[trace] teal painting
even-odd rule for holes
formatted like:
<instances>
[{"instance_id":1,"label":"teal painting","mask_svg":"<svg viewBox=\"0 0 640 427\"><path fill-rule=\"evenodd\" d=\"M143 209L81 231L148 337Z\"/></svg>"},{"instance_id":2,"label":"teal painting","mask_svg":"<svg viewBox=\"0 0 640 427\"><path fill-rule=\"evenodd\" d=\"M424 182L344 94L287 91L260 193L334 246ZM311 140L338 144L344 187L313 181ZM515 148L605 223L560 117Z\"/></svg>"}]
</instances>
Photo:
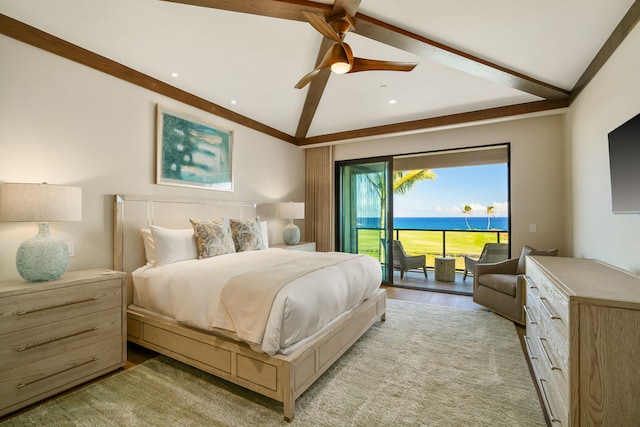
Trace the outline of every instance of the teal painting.
<instances>
[{"instance_id":1,"label":"teal painting","mask_svg":"<svg viewBox=\"0 0 640 427\"><path fill-rule=\"evenodd\" d=\"M198 118L179 113L158 105L157 110L158 151L157 158L157 184L175 185L226 191L233 191L233 180L232 155L233 135L231 130L212 125Z\"/></svg>"}]
</instances>

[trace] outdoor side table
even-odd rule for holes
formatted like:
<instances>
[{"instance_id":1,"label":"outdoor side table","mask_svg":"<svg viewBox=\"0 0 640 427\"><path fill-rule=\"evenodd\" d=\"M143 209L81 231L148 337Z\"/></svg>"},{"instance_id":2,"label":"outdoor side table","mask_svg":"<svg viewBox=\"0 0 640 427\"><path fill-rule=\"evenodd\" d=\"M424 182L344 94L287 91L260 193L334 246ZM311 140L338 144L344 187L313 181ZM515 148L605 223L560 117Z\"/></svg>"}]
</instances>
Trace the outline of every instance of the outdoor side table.
<instances>
[{"instance_id":1,"label":"outdoor side table","mask_svg":"<svg viewBox=\"0 0 640 427\"><path fill-rule=\"evenodd\" d=\"M455 279L455 258L449 257L435 257L435 281L453 282Z\"/></svg>"}]
</instances>

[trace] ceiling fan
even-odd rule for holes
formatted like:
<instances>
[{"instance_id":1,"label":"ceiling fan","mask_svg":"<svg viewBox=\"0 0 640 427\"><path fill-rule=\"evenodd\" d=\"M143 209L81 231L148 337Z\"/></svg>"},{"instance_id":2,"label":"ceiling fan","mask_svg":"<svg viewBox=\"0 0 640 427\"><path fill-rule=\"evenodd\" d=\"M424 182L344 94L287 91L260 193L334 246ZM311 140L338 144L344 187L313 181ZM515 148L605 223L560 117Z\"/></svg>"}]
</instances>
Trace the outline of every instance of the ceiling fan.
<instances>
[{"instance_id":1,"label":"ceiling fan","mask_svg":"<svg viewBox=\"0 0 640 427\"><path fill-rule=\"evenodd\" d=\"M302 14L313 27L324 36L335 42L328 50L316 68L307 74L296 84L295 88L300 89L307 85L320 71L329 67L334 73L341 74L365 71L411 71L418 63L410 63L376 60L354 57L351 47L343 41L346 33L355 27L353 20L345 11L339 12L326 18L321 14L302 10Z\"/></svg>"}]
</instances>

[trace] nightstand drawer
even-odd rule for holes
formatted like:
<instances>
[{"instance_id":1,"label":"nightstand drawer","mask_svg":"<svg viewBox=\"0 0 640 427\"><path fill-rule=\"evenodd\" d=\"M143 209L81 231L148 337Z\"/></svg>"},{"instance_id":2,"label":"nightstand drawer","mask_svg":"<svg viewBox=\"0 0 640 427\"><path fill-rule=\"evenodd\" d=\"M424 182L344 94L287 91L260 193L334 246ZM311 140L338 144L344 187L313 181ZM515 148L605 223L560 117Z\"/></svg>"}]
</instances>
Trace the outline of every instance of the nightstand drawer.
<instances>
[{"instance_id":1,"label":"nightstand drawer","mask_svg":"<svg viewBox=\"0 0 640 427\"><path fill-rule=\"evenodd\" d=\"M0 335L54 322L60 320L80 316L113 307L120 307L122 303L122 297L121 280L118 278L73 286L22 294L0 299Z\"/></svg>"},{"instance_id":2,"label":"nightstand drawer","mask_svg":"<svg viewBox=\"0 0 640 427\"><path fill-rule=\"evenodd\" d=\"M124 285L124 273L102 269L66 272L58 281L32 283L21 280L0 282L0 416L4 415L46 398L125 365L126 361L126 305Z\"/></svg>"},{"instance_id":3,"label":"nightstand drawer","mask_svg":"<svg viewBox=\"0 0 640 427\"><path fill-rule=\"evenodd\" d=\"M6 371L20 365L28 364L40 359L46 359L113 336L119 336L122 332L122 310L120 306L78 317L70 318L25 330L15 332L2 336L2 345L0 349L0 372Z\"/></svg>"},{"instance_id":4,"label":"nightstand drawer","mask_svg":"<svg viewBox=\"0 0 640 427\"><path fill-rule=\"evenodd\" d=\"M11 370L3 372L0 378L0 400L3 408L19 407L32 401L38 400L61 390L95 377L109 369L120 364L122 355L120 335L113 337L82 347L31 363L19 366Z\"/></svg>"}]
</instances>

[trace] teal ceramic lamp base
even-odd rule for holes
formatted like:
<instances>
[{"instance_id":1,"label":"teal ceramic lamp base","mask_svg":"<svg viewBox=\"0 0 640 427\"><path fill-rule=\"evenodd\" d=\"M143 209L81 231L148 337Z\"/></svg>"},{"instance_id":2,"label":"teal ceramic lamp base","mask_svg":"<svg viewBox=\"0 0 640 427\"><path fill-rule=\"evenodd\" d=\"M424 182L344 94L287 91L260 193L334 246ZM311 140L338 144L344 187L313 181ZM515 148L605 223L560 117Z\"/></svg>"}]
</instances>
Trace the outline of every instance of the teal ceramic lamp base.
<instances>
[{"instance_id":1,"label":"teal ceramic lamp base","mask_svg":"<svg viewBox=\"0 0 640 427\"><path fill-rule=\"evenodd\" d=\"M295 245L299 243L300 239L300 230L298 226L297 226L291 221L288 225L284 226L283 231L283 240L285 244L290 245Z\"/></svg>"},{"instance_id":2,"label":"teal ceramic lamp base","mask_svg":"<svg viewBox=\"0 0 640 427\"><path fill-rule=\"evenodd\" d=\"M22 243L18 249L16 259L16 266L19 273L25 280L32 282L38 282L56 280L66 271L69 256L67 244L63 241L50 235L49 230L48 223L39 223L39 233L34 237Z\"/></svg>"}]
</instances>

